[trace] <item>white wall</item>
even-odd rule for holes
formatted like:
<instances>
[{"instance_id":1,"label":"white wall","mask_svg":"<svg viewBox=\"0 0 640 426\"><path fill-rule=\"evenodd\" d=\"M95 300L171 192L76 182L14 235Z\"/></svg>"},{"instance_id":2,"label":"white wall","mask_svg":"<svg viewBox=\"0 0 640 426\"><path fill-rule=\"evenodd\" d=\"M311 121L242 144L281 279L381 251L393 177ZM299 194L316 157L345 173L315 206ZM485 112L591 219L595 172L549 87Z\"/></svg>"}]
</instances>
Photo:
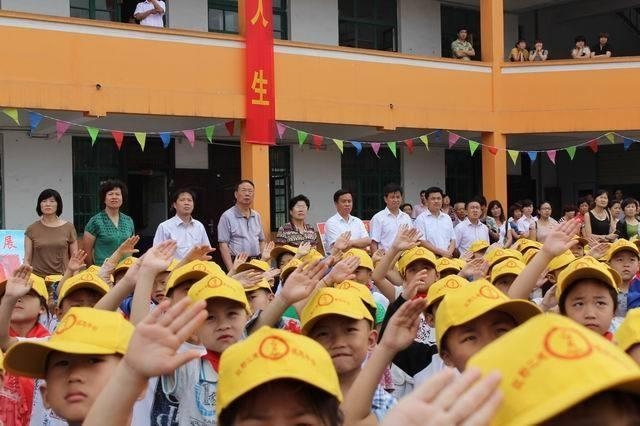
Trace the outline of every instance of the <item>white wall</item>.
<instances>
[{"instance_id":1,"label":"white wall","mask_svg":"<svg viewBox=\"0 0 640 426\"><path fill-rule=\"evenodd\" d=\"M185 138L180 137L175 140L175 169L209 169L208 158L208 144L198 140L196 140L193 148Z\"/></svg>"},{"instance_id":2,"label":"white wall","mask_svg":"<svg viewBox=\"0 0 640 426\"><path fill-rule=\"evenodd\" d=\"M306 195L311 200L311 206L308 216L308 222L312 224L323 222L335 213L335 209L332 197L334 192L340 188L342 183L341 168L341 153L334 144L328 144L325 150L317 151L308 146L291 146L291 169L293 185L293 196L300 194Z\"/></svg>"},{"instance_id":3,"label":"white wall","mask_svg":"<svg viewBox=\"0 0 640 426\"><path fill-rule=\"evenodd\" d=\"M437 186L446 191L445 184L445 150L442 148L437 148L431 147L428 152L425 147L416 144L414 151L411 155L404 148L401 156L402 162L402 185L404 189L404 200L414 205L419 202L419 192L431 186Z\"/></svg>"},{"instance_id":4,"label":"white wall","mask_svg":"<svg viewBox=\"0 0 640 426\"><path fill-rule=\"evenodd\" d=\"M399 50L401 53L441 57L441 30L440 3L434 0L399 0L398 5L398 23L399 27L398 32Z\"/></svg>"},{"instance_id":5,"label":"white wall","mask_svg":"<svg viewBox=\"0 0 640 426\"><path fill-rule=\"evenodd\" d=\"M0 0L0 8L6 10L24 12L67 17L70 15L70 4L69 0Z\"/></svg>"},{"instance_id":6,"label":"white wall","mask_svg":"<svg viewBox=\"0 0 640 426\"><path fill-rule=\"evenodd\" d=\"M30 139L25 132L3 132L3 161L4 207L5 229L24 229L38 217L35 211L37 198L41 191L47 188L55 189L61 194L64 206L62 217L67 220L73 222L73 181L72 158L72 145L70 136L64 136L59 144L55 139Z\"/></svg>"},{"instance_id":7,"label":"white wall","mask_svg":"<svg viewBox=\"0 0 640 426\"><path fill-rule=\"evenodd\" d=\"M290 27L290 40L294 41L332 45L336 46L339 44L338 23L339 18L338 11L338 0L291 0L289 5Z\"/></svg>"},{"instance_id":8,"label":"white wall","mask_svg":"<svg viewBox=\"0 0 640 426\"><path fill-rule=\"evenodd\" d=\"M183 29L202 31L208 31L208 4L207 0L182 0L178 1L171 1L167 2L168 13L167 14L168 25L170 28Z\"/></svg>"}]
</instances>

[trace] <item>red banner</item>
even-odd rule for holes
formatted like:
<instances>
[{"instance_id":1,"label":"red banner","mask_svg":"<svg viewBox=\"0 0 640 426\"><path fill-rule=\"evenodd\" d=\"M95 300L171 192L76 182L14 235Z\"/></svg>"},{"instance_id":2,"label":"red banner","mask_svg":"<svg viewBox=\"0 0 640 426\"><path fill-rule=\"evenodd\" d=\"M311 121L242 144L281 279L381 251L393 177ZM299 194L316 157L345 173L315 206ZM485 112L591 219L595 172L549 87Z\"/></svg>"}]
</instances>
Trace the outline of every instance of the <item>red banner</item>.
<instances>
[{"instance_id":1,"label":"red banner","mask_svg":"<svg viewBox=\"0 0 640 426\"><path fill-rule=\"evenodd\" d=\"M271 0L245 0L246 70L246 141L255 144L275 144L275 89L274 66L273 37L273 13Z\"/></svg>"}]
</instances>

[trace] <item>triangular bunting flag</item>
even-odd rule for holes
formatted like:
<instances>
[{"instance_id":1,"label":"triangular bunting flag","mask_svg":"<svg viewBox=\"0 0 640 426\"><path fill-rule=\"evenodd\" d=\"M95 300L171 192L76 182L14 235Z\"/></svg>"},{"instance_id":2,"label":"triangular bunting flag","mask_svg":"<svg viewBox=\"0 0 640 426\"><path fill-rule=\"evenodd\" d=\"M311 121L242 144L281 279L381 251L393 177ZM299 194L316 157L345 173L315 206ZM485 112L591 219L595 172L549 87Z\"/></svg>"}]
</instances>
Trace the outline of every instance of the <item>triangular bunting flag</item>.
<instances>
[{"instance_id":1,"label":"triangular bunting flag","mask_svg":"<svg viewBox=\"0 0 640 426\"><path fill-rule=\"evenodd\" d=\"M3 109L4 114L5 114L9 117L18 125L20 125L18 113L18 110L13 108L6 108L8 109Z\"/></svg>"},{"instance_id":2,"label":"triangular bunting flag","mask_svg":"<svg viewBox=\"0 0 640 426\"><path fill-rule=\"evenodd\" d=\"M473 156L480 144L478 142L471 140L468 141L471 156Z\"/></svg>"},{"instance_id":3,"label":"triangular bunting flag","mask_svg":"<svg viewBox=\"0 0 640 426\"><path fill-rule=\"evenodd\" d=\"M134 134L142 150L143 151L144 151L146 143L146 132L135 132Z\"/></svg>"},{"instance_id":4,"label":"triangular bunting flag","mask_svg":"<svg viewBox=\"0 0 640 426\"><path fill-rule=\"evenodd\" d=\"M195 135L194 130L183 130L182 132L185 136L189 142L192 148L194 147L195 143Z\"/></svg>"},{"instance_id":5,"label":"triangular bunting flag","mask_svg":"<svg viewBox=\"0 0 640 426\"><path fill-rule=\"evenodd\" d=\"M428 152L429 150L429 140L427 135L422 135L424 136L420 136L419 138L424 144Z\"/></svg>"},{"instance_id":6,"label":"triangular bunting flag","mask_svg":"<svg viewBox=\"0 0 640 426\"><path fill-rule=\"evenodd\" d=\"M60 121L56 121L56 132L57 140L59 143L62 137L66 132L70 126L70 123Z\"/></svg>"},{"instance_id":7,"label":"triangular bunting flag","mask_svg":"<svg viewBox=\"0 0 640 426\"><path fill-rule=\"evenodd\" d=\"M407 148L407 150L409 153L409 154L413 153L414 149L413 139L406 139L404 142Z\"/></svg>"},{"instance_id":8,"label":"triangular bunting flag","mask_svg":"<svg viewBox=\"0 0 640 426\"><path fill-rule=\"evenodd\" d=\"M507 150L508 153L515 167L519 154L519 152L515 150Z\"/></svg>"},{"instance_id":9,"label":"triangular bunting flag","mask_svg":"<svg viewBox=\"0 0 640 426\"><path fill-rule=\"evenodd\" d=\"M397 142L388 142L387 145L390 151L392 152L393 156L397 158Z\"/></svg>"},{"instance_id":10,"label":"triangular bunting flag","mask_svg":"<svg viewBox=\"0 0 640 426\"><path fill-rule=\"evenodd\" d=\"M342 153L343 153L344 145L344 141L342 140L337 139L333 139L333 141L340 151Z\"/></svg>"},{"instance_id":11,"label":"triangular bunting flag","mask_svg":"<svg viewBox=\"0 0 640 426\"><path fill-rule=\"evenodd\" d=\"M528 154L529 157L532 162L535 162L537 158L538 153L535 151L529 151Z\"/></svg>"},{"instance_id":12,"label":"triangular bunting flag","mask_svg":"<svg viewBox=\"0 0 640 426\"><path fill-rule=\"evenodd\" d=\"M379 143L371 143L371 147L377 157L379 158L379 155L378 155L380 148L381 144Z\"/></svg>"},{"instance_id":13,"label":"triangular bunting flag","mask_svg":"<svg viewBox=\"0 0 640 426\"><path fill-rule=\"evenodd\" d=\"M229 136L233 136L234 132L235 122L236 121L232 120L225 123L225 126L229 134Z\"/></svg>"},{"instance_id":14,"label":"triangular bunting flag","mask_svg":"<svg viewBox=\"0 0 640 426\"><path fill-rule=\"evenodd\" d=\"M576 152L576 148L577 147L574 146L566 148L566 150L570 158L570 160L573 160Z\"/></svg>"},{"instance_id":15,"label":"triangular bunting flag","mask_svg":"<svg viewBox=\"0 0 640 426\"><path fill-rule=\"evenodd\" d=\"M279 136L279 139L283 140L282 139L286 129L286 126L278 122L276 122L277 132Z\"/></svg>"},{"instance_id":16,"label":"triangular bunting flag","mask_svg":"<svg viewBox=\"0 0 640 426\"><path fill-rule=\"evenodd\" d=\"M86 129L89 134L91 138L91 141L92 147L95 143L100 130L97 128L91 127L87 127Z\"/></svg>"},{"instance_id":17,"label":"triangular bunting flag","mask_svg":"<svg viewBox=\"0 0 640 426\"><path fill-rule=\"evenodd\" d=\"M349 141L350 144L356 148L356 152L358 156L361 153L362 149L362 145L360 142L354 141Z\"/></svg>"},{"instance_id":18,"label":"triangular bunting flag","mask_svg":"<svg viewBox=\"0 0 640 426\"><path fill-rule=\"evenodd\" d=\"M436 143L439 143L440 142L441 132L442 131L438 130L434 133L434 135L436 139Z\"/></svg>"},{"instance_id":19,"label":"triangular bunting flag","mask_svg":"<svg viewBox=\"0 0 640 426\"><path fill-rule=\"evenodd\" d=\"M34 131L38 126L43 119L45 117L40 114L35 112L30 111L29 114L29 120L31 131Z\"/></svg>"},{"instance_id":20,"label":"triangular bunting flag","mask_svg":"<svg viewBox=\"0 0 640 426\"><path fill-rule=\"evenodd\" d=\"M628 150L634 141L632 139L624 137L626 138L623 139L624 149L627 150Z\"/></svg>"},{"instance_id":21,"label":"triangular bunting flag","mask_svg":"<svg viewBox=\"0 0 640 426\"><path fill-rule=\"evenodd\" d=\"M170 132L162 132L159 134L162 142L165 149L168 148L169 144L170 144L171 134Z\"/></svg>"},{"instance_id":22,"label":"triangular bunting flag","mask_svg":"<svg viewBox=\"0 0 640 426\"><path fill-rule=\"evenodd\" d=\"M599 152L598 151L598 144L596 139L593 139L588 143L591 150L595 153Z\"/></svg>"},{"instance_id":23,"label":"triangular bunting flag","mask_svg":"<svg viewBox=\"0 0 640 426\"><path fill-rule=\"evenodd\" d=\"M317 135L314 134L312 137L312 142L315 149L317 150L323 145L324 137Z\"/></svg>"},{"instance_id":24,"label":"triangular bunting flag","mask_svg":"<svg viewBox=\"0 0 640 426\"><path fill-rule=\"evenodd\" d=\"M213 143L213 138L215 127L215 126L211 125L213 126L207 126L205 129L205 134L207 139L209 143Z\"/></svg>"},{"instance_id":25,"label":"triangular bunting flag","mask_svg":"<svg viewBox=\"0 0 640 426\"><path fill-rule=\"evenodd\" d=\"M550 161L555 165L556 163L556 150L547 150L546 153Z\"/></svg>"},{"instance_id":26,"label":"triangular bunting flag","mask_svg":"<svg viewBox=\"0 0 640 426\"><path fill-rule=\"evenodd\" d=\"M297 130L297 134L299 145L303 145L307 137L308 133L305 132L300 130Z\"/></svg>"},{"instance_id":27,"label":"triangular bunting flag","mask_svg":"<svg viewBox=\"0 0 640 426\"><path fill-rule=\"evenodd\" d=\"M498 150L496 147L490 146L488 147L487 147L489 152L493 155L495 156L497 154Z\"/></svg>"},{"instance_id":28,"label":"triangular bunting flag","mask_svg":"<svg viewBox=\"0 0 640 426\"><path fill-rule=\"evenodd\" d=\"M610 143L615 143L615 134L610 132L606 134L605 133L605 137L609 140Z\"/></svg>"},{"instance_id":29,"label":"triangular bunting flag","mask_svg":"<svg viewBox=\"0 0 640 426\"><path fill-rule=\"evenodd\" d=\"M460 138L457 134L449 132L449 148L452 148Z\"/></svg>"},{"instance_id":30,"label":"triangular bunting flag","mask_svg":"<svg viewBox=\"0 0 640 426\"><path fill-rule=\"evenodd\" d=\"M118 150L120 150L123 142L124 133L120 131L113 131L111 132Z\"/></svg>"}]
</instances>

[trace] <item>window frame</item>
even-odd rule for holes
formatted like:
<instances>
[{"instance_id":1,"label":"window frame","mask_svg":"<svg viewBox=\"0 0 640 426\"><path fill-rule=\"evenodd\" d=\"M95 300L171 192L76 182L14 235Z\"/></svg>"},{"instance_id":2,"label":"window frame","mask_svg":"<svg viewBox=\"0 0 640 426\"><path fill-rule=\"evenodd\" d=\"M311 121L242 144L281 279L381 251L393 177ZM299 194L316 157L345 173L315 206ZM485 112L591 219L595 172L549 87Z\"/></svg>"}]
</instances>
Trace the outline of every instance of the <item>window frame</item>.
<instances>
[{"instance_id":1,"label":"window frame","mask_svg":"<svg viewBox=\"0 0 640 426\"><path fill-rule=\"evenodd\" d=\"M357 17L358 13L358 0L342 0L352 2L353 16L348 16L344 15L342 10L339 10L339 26L344 23L349 23L354 24L354 38L355 46L345 45L340 38L340 30L339 33L339 46L360 48L384 51L398 52L398 23L397 0L388 0L395 2L395 15L389 21L373 18L361 18ZM374 48L366 47L362 47L358 45L358 31L360 25L365 25L377 27L391 27L392 33L392 45L390 50L377 43L383 43L383 40L378 41L376 36L373 42ZM386 0L373 0L374 15L377 15L376 11L380 8L380 2Z\"/></svg>"},{"instance_id":2,"label":"window frame","mask_svg":"<svg viewBox=\"0 0 640 426\"><path fill-rule=\"evenodd\" d=\"M104 20L102 21L111 22L120 22L121 12L121 2L118 0L111 0L113 5L112 10L106 9L96 9L96 0L84 0L88 3L87 7L72 6L70 2L70 16L73 17L72 10L85 10L89 12L89 17L83 19L101 20L103 19L96 19L96 11L104 12L103 11L112 13L112 19L108 21Z\"/></svg>"},{"instance_id":3,"label":"window frame","mask_svg":"<svg viewBox=\"0 0 640 426\"><path fill-rule=\"evenodd\" d=\"M238 34L238 31L231 31L226 29L226 17L223 12L223 30L213 29L209 26L209 11L213 9L220 10L224 12L236 12L238 15L238 21L240 18L238 12L238 1L230 0L208 0L207 15L207 27L209 32L215 32L229 34ZM279 5L273 7L273 16L279 15L281 24L279 29L274 28L274 34L279 33L282 40L288 40L289 35L288 20L288 0L278 0Z\"/></svg>"}]
</instances>

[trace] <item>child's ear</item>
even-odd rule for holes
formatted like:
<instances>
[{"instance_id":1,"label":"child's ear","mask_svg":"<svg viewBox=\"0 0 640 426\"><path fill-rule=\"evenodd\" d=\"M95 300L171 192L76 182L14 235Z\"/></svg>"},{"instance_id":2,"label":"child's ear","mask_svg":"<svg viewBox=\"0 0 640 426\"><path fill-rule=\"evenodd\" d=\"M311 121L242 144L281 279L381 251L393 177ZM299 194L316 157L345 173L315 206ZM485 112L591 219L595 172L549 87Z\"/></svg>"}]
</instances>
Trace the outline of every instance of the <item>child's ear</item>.
<instances>
[{"instance_id":1,"label":"child's ear","mask_svg":"<svg viewBox=\"0 0 640 426\"><path fill-rule=\"evenodd\" d=\"M435 318L433 314L431 313L425 312L424 315L425 315L425 319L427 323L431 328L435 328Z\"/></svg>"},{"instance_id":2,"label":"child's ear","mask_svg":"<svg viewBox=\"0 0 640 426\"><path fill-rule=\"evenodd\" d=\"M368 337L368 342L369 350L373 350L376 347L378 339L378 331L375 329L371 329L371 330Z\"/></svg>"},{"instance_id":3,"label":"child's ear","mask_svg":"<svg viewBox=\"0 0 640 426\"><path fill-rule=\"evenodd\" d=\"M455 366L452 361L450 353L446 350L442 350L440 353L440 357L441 357L445 365L452 368L455 368Z\"/></svg>"},{"instance_id":4,"label":"child's ear","mask_svg":"<svg viewBox=\"0 0 640 426\"><path fill-rule=\"evenodd\" d=\"M51 407L48 400L48 392L47 385L45 381L41 381L39 384L39 391L41 395L44 407L49 410Z\"/></svg>"}]
</instances>

